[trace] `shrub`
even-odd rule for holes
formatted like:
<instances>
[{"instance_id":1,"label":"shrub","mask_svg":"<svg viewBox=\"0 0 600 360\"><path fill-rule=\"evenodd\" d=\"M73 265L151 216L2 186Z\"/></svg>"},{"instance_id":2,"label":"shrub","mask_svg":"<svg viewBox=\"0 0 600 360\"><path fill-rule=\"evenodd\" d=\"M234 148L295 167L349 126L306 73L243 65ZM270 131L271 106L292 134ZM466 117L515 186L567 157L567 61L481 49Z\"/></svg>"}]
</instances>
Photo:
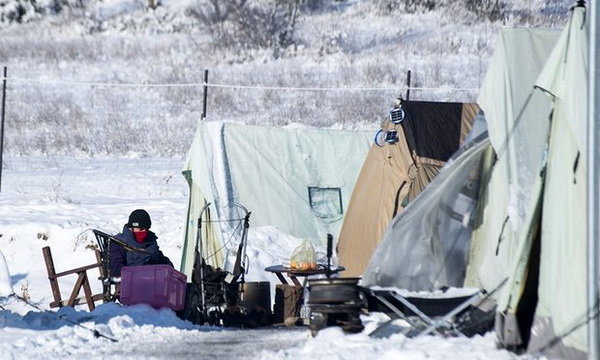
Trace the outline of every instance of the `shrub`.
<instances>
[{"instance_id":1,"label":"shrub","mask_svg":"<svg viewBox=\"0 0 600 360\"><path fill-rule=\"evenodd\" d=\"M212 36L214 46L233 50L248 54L250 50L259 49L271 49L274 57L279 58L282 49L294 44L294 34L297 22L302 10L303 0L206 0L188 9L188 13L198 19L206 28Z\"/></svg>"}]
</instances>

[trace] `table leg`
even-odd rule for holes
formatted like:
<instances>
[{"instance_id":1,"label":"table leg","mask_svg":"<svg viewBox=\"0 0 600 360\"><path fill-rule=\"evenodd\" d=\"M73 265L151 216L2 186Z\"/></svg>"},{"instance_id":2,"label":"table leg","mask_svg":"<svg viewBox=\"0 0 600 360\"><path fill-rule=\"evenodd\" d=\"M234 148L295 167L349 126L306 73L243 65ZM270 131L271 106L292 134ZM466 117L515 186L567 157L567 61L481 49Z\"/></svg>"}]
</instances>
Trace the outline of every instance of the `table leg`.
<instances>
[{"instance_id":1,"label":"table leg","mask_svg":"<svg viewBox=\"0 0 600 360\"><path fill-rule=\"evenodd\" d=\"M283 275L279 272L275 272L275 274L278 278L282 284L287 285L288 285L288 283Z\"/></svg>"},{"instance_id":2,"label":"table leg","mask_svg":"<svg viewBox=\"0 0 600 360\"><path fill-rule=\"evenodd\" d=\"M292 275L293 274L288 274L288 276L296 286L303 286L299 281L296 276Z\"/></svg>"}]
</instances>

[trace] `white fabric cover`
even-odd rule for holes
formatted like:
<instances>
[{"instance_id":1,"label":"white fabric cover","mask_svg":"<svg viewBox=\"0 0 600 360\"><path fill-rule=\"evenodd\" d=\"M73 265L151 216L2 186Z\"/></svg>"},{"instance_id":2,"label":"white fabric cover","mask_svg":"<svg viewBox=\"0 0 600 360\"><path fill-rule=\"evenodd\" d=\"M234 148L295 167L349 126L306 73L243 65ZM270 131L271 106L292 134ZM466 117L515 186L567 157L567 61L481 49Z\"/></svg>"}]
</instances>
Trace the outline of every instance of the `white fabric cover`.
<instances>
[{"instance_id":1,"label":"white fabric cover","mask_svg":"<svg viewBox=\"0 0 600 360\"><path fill-rule=\"evenodd\" d=\"M190 277L193 268L197 241L201 241L198 245L207 263L216 267L222 267L226 255L220 251L222 240L220 228L210 221L214 219L214 206L216 198L213 194L215 193L213 176L216 172L209 167L216 162L213 158L212 144L214 137L205 136L207 123L200 120L182 172L190 188L188 207L185 222L185 233L180 270ZM202 208L209 203L214 205L203 214L202 232L198 237L198 221ZM211 127L218 132L221 125L216 123Z\"/></svg>"},{"instance_id":2,"label":"white fabric cover","mask_svg":"<svg viewBox=\"0 0 600 360\"><path fill-rule=\"evenodd\" d=\"M251 224L255 226L273 225L282 231L297 237L306 238L317 244L325 244L327 232L332 234L337 238L350 197L359 172L372 142L373 132L332 130L309 128L284 128L249 126L234 124L225 124L224 142L229 174L227 178L227 192L219 194L219 198L228 202L239 202L252 211ZM309 187L315 188L309 196Z\"/></svg>"}]
</instances>

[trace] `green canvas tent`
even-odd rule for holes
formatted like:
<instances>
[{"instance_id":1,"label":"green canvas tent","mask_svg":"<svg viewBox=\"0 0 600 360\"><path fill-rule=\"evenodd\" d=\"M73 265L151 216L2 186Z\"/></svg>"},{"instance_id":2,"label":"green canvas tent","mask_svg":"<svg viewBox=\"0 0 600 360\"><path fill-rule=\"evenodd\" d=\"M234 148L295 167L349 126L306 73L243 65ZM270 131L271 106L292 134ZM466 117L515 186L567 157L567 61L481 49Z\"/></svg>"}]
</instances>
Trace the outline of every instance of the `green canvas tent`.
<instances>
[{"instance_id":1,"label":"green canvas tent","mask_svg":"<svg viewBox=\"0 0 600 360\"><path fill-rule=\"evenodd\" d=\"M527 31L530 43L527 47L505 31L501 37L478 101L485 113L497 158L481 202L481 220L474 232L469 269L466 281L468 285L488 288L508 278L507 286L499 293L496 327L500 343L507 348L524 349L532 353L541 353L551 359L587 359L587 347L585 319L588 313L587 294L586 204L587 160L585 154L585 124L587 120L587 24L584 7L576 7L568 25L559 35L543 30L513 30L512 33ZM532 86L522 86L523 78L534 76ZM525 58L523 48L531 49L534 56Z\"/></svg>"},{"instance_id":2,"label":"green canvas tent","mask_svg":"<svg viewBox=\"0 0 600 360\"><path fill-rule=\"evenodd\" d=\"M531 203L536 179L541 170L548 134L549 124L548 117L551 112L551 101L543 92L535 88L535 83L561 32L554 30L518 28L508 28L502 30L498 37L494 54L480 92L478 102L484 111L495 159L486 176L487 182L482 191L479 207L478 221L474 229L466 285L488 289L493 288L508 277L520 234L528 227L524 225L531 213Z\"/></svg>"},{"instance_id":3,"label":"green canvas tent","mask_svg":"<svg viewBox=\"0 0 600 360\"><path fill-rule=\"evenodd\" d=\"M589 337L597 329L590 326L591 319L598 314L597 271L597 253L590 253L586 236L589 164L587 145L588 99L588 62L590 19L584 7L574 7L571 20L563 31L518 28L502 30L478 100L487 121L491 150L483 151L479 165L481 183L473 222L463 221L465 232L471 232L464 286L492 290L505 283L494 296L497 302L496 331L500 345L553 359L584 359L597 357L597 338ZM446 238L456 239L456 244L463 244L462 238L453 236L459 232L430 231L433 222L421 220L431 214L444 215L435 207L459 198L460 192L450 196L453 188L441 183L446 177L460 179L460 164L468 160L468 154L480 147L477 143L455 158L432 183L440 181L440 186L430 186L393 222L371 260L364 279L368 286L403 286L408 283L414 290L428 290L445 284L462 268L450 266ZM414 250L397 243L410 243L410 237L424 233ZM437 227L446 217L432 217ZM441 187L440 197L429 195ZM403 258L413 262L401 265ZM439 266L422 266L433 262ZM393 250L409 251L408 255Z\"/></svg>"},{"instance_id":4,"label":"green canvas tent","mask_svg":"<svg viewBox=\"0 0 600 360\"><path fill-rule=\"evenodd\" d=\"M586 17L586 8L576 7L568 24L561 35L536 82L536 87L547 93L552 103L552 114L547 119L549 128L545 162L535 181L523 229L516 244L514 261L510 268L508 288L499 299L498 307L500 315L497 320L497 329L502 345L523 347L532 353L542 352L546 357L554 359L588 359L588 314L599 304L588 304L587 293L588 258L586 233L587 215L587 175L589 160L586 154L588 110L588 44L589 21Z\"/></svg>"},{"instance_id":5,"label":"green canvas tent","mask_svg":"<svg viewBox=\"0 0 600 360\"><path fill-rule=\"evenodd\" d=\"M226 220L241 217L235 204L241 204L251 212L250 222L251 226L273 226L285 233L310 240L323 248L328 232L337 237L346 211L351 192L372 140L372 132L310 128L306 127L268 127L229 123L200 121L183 172L190 187L190 193L181 270L189 275L193 265L199 214L205 204L210 203L210 214L204 212L201 237L203 253L208 263L229 270L227 249L233 245L223 242L223 234L228 232ZM209 218L220 222L204 222Z\"/></svg>"}]
</instances>

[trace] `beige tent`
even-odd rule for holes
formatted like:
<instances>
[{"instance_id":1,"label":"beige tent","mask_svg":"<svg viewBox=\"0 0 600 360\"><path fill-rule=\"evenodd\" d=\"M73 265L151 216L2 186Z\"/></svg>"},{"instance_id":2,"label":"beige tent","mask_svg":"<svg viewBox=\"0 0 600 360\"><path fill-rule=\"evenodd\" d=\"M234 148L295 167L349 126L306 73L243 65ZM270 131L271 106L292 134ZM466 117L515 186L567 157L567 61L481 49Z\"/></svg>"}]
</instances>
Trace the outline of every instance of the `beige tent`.
<instances>
[{"instance_id":1,"label":"beige tent","mask_svg":"<svg viewBox=\"0 0 600 360\"><path fill-rule=\"evenodd\" d=\"M392 218L404 209L438 173L441 167L459 147L471 129L479 109L476 104L449 103L420 101L403 101L400 108L404 112L403 120L397 124L388 119L383 122L382 134L396 130L398 142L388 143L384 138L372 146L368 153L353 192L337 246L340 264L346 267L345 276L358 276L362 274L370 260L371 255L381 240L384 232Z\"/></svg>"}]
</instances>

